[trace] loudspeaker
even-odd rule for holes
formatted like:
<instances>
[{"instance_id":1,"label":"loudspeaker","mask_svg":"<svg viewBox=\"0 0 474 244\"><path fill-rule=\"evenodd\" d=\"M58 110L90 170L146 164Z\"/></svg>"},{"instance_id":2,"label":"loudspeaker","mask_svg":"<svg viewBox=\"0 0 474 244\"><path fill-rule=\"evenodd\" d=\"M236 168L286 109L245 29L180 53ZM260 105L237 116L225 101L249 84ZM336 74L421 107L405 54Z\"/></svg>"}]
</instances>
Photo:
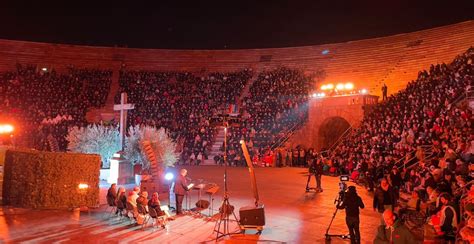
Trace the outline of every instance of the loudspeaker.
<instances>
[{"instance_id":1,"label":"loudspeaker","mask_svg":"<svg viewBox=\"0 0 474 244\"><path fill-rule=\"evenodd\" d=\"M200 200L196 202L196 207L199 208L206 209L208 208L210 204L209 201L205 200Z\"/></svg>"},{"instance_id":2,"label":"loudspeaker","mask_svg":"<svg viewBox=\"0 0 474 244\"><path fill-rule=\"evenodd\" d=\"M240 220L240 224L246 226L263 226L265 225L265 221L264 206L262 205L257 206L259 207L249 206L243 207L239 209Z\"/></svg>"}]
</instances>

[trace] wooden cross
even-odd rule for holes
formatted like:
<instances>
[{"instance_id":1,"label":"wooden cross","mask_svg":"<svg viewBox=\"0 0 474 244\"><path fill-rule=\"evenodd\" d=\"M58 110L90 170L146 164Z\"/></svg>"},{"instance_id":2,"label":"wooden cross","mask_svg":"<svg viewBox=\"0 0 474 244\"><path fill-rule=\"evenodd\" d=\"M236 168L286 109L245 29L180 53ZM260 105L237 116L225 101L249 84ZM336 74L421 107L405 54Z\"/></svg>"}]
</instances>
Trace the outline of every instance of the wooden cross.
<instances>
[{"instance_id":1,"label":"wooden cross","mask_svg":"<svg viewBox=\"0 0 474 244\"><path fill-rule=\"evenodd\" d=\"M127 120L126 121L127 115L127 110L131 110L134 109L134 104L127 104L127 95L124 91L122 94L121 92L121 103L119 104L115 104L114 106L114 110L116 111L120 111L120 120L119 124L120 132L120 145L122 151L124 148L124 137L126 132L127 124L126 126Z\"/></svg>"}]
</instances>

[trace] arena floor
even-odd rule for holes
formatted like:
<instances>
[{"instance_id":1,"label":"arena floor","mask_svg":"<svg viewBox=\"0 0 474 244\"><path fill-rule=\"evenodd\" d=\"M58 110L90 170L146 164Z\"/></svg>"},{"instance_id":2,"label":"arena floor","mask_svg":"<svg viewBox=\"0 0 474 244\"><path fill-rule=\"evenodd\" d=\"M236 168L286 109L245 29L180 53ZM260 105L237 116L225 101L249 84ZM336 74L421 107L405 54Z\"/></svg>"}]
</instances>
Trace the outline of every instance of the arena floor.
<instances>
[{"instance_id":1,"label":"arena floor","mask_svg":"<svg viewBox=\"0 0 474 244\"><path fill-rule=\"evenodd\" d=\"M214 242L215 235L213 231L215 222L188 215L183 216L169 222L167 230L148 228L143 230L138 226L130 225L129 221L119 221L116 217L104 218L105 205L98 209L94 209L87 212L74 211L42 210L28 210L3 207L0 213L0 242L61 243L105 243L128 242L163 243L187 243ZM305 193L305 186L307 178L305 169L299 168L256 168L256 173L261 202L265 205L266 225L261 235L254 235L255 231L249 230L246 235L240 234L225 238L221 242L235 243L254 243L258 242L281 243L324 243L324 234L335 209L334 200L339 190L338 185L339 179L335 177L323 177L323 183L324 193ZM240 207L253 204L253 198L251 190L249 174L247 168L229 168L228 180L230 203L236 207L236 216ZM366 206L361 212L361 234L363 243L371 243L375 235L376 229L380 222L380 217L372 208L372 196L364 189L358 187L358 191ZM188 176L195 180L200 179L223 186L223 168L216 166L203 166L199 167L188 167ZM348 234L344 221L345 212L341 211L337 213L333 224L330 230L331 234ZM221 202L223 187L216 195L214 208L218 209ZM348 243L349 240L333 239L333 243ZM106 186L101 191L101 199L105 198ZM236 224L231 222L230 229L236 229ZM197 200L196 190L192 197Z\"/></svg>"}]
</instances>

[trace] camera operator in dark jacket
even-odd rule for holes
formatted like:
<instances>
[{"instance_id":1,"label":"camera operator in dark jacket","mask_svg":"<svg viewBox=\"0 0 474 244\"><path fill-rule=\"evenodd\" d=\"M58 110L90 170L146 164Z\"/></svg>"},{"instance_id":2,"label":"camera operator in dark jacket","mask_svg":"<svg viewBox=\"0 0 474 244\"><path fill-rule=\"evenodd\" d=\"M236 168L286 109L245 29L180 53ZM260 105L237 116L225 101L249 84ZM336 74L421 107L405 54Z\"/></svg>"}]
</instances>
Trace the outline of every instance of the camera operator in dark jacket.
<instances>
[{"instance_id":1,"label":"camera operator in dark jacket","mask_svg":"<svg viewBox=\"0 0 474 244\"><path fill-rule=\"evenodd\" d=\"M310 190L309 185L310 180L312 175L314 175L316 180L316 191L318 192L322 192L323 190L321 186L321 177L323 173L323 158L321 157L319 157L315 154L313 157L311 164L310 162L309 170L309 174L306 189L307 193Z\"/></svg>"},{"instance_id":2,"label":"camera operator in dark jacket","mask_svg":"<svg viewBox=\"0 0 474 244\"><path fill-rule=\"evenodd\" d=\"M357 194L355 186L349 186L347 191L341 204L336 208L346 210L346 224L349 230L351 244L360 243L359 218L359 208L363 209L365 207L363 202L361 198Z\"/></svg>"}]
</instances>

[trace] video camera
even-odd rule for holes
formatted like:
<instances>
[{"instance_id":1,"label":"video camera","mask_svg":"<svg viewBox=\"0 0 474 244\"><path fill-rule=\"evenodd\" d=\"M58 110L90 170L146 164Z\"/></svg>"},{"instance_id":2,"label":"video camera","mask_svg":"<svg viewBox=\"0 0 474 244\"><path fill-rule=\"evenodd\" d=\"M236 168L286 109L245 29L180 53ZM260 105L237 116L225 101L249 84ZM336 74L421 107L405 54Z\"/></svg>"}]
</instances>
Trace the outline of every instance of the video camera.
<instances>
[{"instance_id":1,"label":"video camera","mask_svg":"<svg viewBox=\"0 0 474 244\"><path fill-rule=\"evenodd\" d=\"M344 198L346 190L347 190L347 186L346 182L349 181L349 176L347 175L341 175L340 178L340 182L338 183L339 187L339 190L338 197L335 199L334 204L339 205L341 204Z\"/></svg>"}]
</instances>

